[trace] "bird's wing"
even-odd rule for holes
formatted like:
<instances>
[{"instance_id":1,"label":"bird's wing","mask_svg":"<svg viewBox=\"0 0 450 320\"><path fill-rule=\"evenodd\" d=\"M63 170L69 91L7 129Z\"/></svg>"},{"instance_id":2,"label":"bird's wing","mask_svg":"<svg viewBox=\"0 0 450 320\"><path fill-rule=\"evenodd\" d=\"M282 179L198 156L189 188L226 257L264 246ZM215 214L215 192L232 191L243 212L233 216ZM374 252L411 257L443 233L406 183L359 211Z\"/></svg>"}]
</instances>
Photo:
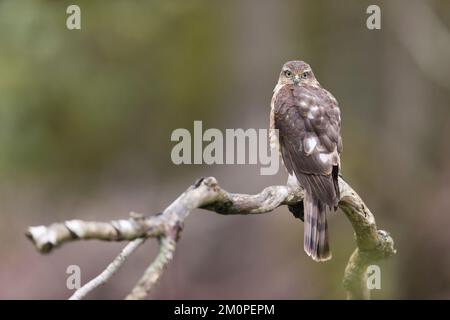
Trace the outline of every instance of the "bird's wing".
<instances>
[{"instance_id":1,"label":"bird's wing","mask_svg":"<svg viewBox=\"0 0 450 320\"><path fill-rule=\"evenodd\" d=\"M323 89L286 85L279 92L275 100L275 128L279 130L279 136L282 158L289 173L294 173L302 186L314 196L331 207L336 206L339 198L339 189L337 183L337 176L340 164L339 154L342 149L342 141L340 135L340 115L336 100Z\"/></svg>"}]
</instances>

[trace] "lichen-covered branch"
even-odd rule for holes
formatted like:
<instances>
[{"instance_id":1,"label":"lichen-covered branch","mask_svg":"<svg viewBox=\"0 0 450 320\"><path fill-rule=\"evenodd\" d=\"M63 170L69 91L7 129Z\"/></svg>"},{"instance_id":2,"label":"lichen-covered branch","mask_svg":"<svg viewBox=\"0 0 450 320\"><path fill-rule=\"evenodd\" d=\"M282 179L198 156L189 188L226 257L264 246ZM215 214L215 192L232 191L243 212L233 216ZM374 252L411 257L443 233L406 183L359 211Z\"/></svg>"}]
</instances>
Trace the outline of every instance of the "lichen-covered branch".
<instances>
[{"instance_id":1,"label":"lichen-covered branch","mask_svg":"<svg viewBox=\"0 0 450 320\"><path fill-rule=\"evenodd\" d=\"M48 226L43 226L29 227L26 234L29 239L33 242L38 250L42 253L47 253L66 242L78 240L87 240L92 239L108 241L130 241L139 238L155 237L163 234L163 230L164 224L158 215L152 216L146 218L139 216L132 212L130 219L116 220L108 222L102 222L75 220L70 220L63 223L55 223Z\"/></svg>"},{"instance_id":2,"label":"lichen-covered branch","mask_svg":"<svg viewBox=\"0 0 450 320\"><path fill-rule=\"evenodd\" d=\"M356 192L341 178L339 182L341 193L341 199L339 205L350 221L355 232L355 236L357 247L351 256L344 272L344 285L347 291L347 299L370 299L370 291L367 285L367 267L371 264L383 258L389 257L395 254L394 241L386 231L378 230L376 225L374 216Z\"/></svg>"},{"instance_id":3,"label":"lichen-covered branch","mask_svg":"<svg viewBox=\"0 0 450 320\"><path fill-rule=\"evenodd\" d=\"M80 288L76 290L69 300L81 300L93 290L103 284L107 282L119 269L124 263L131 254L141 245L145 242L146 238L139 238L130 242L112 262L108 266L103 272Z\"/></svg>"},{"instance_id":4,"label":"lichen-covered branch","mask_svg":"<svg viewBox=\"0 0 450 320\"><path fill-rule=\"evenodd\" d=\"M158 281L162 274L165 268L168 264L173 258L174 253L176 246L176 239L170 236L159 239L160 243L159 253L155 259L147 269L130 294L125 298L128 300L140 300L145 299L153 287Z\"/></svg>"},{"instance_id":5,"label":"lichen-covered branch","mask_svg":"<svg viewBox=\"0 0 450 320\"><path fill-rule=\"evenodd\" d=\"M270 212L282 205L293 205L303 200L303 192L294 179L290 178L286 186L269 186L256 195L230 193L220 187L214 177L199 179L182 194L160 214L149 216L134 214L128 219L116 220L109 222L89 222L78 220L72 220L47 226L28 227L27 235L41 253L46 253L68 241L93 239L111 241L136 241L129 243L137 245L136 239L156 238L160 241L159 253L128 296L127 299L144 299L157 283L165 267L172 259L185 220L193 209L200 208L225 215L242 214L258 214ZM363 299L370 298L370 294L365 283L367 266L378 259L390 256L395 253L392 238L385 232L377 229L374 217L357 193L340 177L341 199L339 205L350 221L355 231L357 248L351 257L345 270L344 283L348 298L354 298ZM79 294L75 297L82 298L93 289L108 280L122 264L124 259L119 255L102 274L78 290L83 294Z\"/></svg>"}]
</instances>

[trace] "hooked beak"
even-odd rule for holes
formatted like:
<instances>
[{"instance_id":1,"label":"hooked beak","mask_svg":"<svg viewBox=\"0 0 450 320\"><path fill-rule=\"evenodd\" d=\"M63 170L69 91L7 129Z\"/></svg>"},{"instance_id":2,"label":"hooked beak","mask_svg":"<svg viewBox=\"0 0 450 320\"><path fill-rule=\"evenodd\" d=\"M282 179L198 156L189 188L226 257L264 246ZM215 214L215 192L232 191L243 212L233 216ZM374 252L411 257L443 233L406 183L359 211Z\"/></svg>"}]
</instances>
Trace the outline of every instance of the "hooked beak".
<instances>
[{"instance_id":1,"label":"hooked beak","mask_svg":"<svg viewBox=\"0 0 450 320\"><path fill-rule=\"evenodd\" d=\"M293 79L293 81L295 85L299 84L301 79L299 75L297 74L296 74Z\"/></svg>"}]
</instances>

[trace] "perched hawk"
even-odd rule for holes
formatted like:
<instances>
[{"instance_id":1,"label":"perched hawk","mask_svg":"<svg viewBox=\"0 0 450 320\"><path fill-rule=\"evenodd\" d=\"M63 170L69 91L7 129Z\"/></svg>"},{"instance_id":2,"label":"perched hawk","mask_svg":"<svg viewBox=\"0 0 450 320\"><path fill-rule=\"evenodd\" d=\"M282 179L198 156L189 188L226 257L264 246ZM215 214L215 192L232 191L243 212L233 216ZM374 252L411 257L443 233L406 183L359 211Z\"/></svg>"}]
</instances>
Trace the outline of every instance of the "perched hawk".
<instances>
[{"instance_id":1,"label":"perched hawk","mask_svg":"<svg viewBox=\"0 0 450 320\"><path fill-rule=\"evenodd\" d=\"M289 208L296 216L304 220L304 251L316 261L324 261L331 258L331 253L328 241L328 231L326 213L332 209L336 210L340 196L339 192L338 177L340 169L340 154L342 150L342 140L340 134L340 111L336 100L331 93L321 87L308 64L302 61L289 61L283 65L274 93L271 103L270 123L271 141L271 147L280 150L284 164L290 175L295 175L299 183L305 190L305 195L303 203ZM278 129L278 140L273 129Z\"/></svg>"}]
</instances>

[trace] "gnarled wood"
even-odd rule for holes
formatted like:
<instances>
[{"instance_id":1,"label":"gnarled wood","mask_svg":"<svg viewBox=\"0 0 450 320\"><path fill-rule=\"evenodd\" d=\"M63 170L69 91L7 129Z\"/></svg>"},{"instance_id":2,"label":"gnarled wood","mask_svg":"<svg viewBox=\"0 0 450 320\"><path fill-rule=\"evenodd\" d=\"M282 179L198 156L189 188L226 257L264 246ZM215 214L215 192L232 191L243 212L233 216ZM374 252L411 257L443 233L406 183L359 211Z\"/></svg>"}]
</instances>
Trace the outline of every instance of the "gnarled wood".
<instances>
[{"instance_id":1,"label":"gnarled wood","mask_svg":"<svg viewBox=\"0 0 450 320\"><path fill-rule=\"evenodd\" d=\"M185 220L193 209L200 208L225 215L242 214L260 214L270 212L282 205L293 205L303 200L304 192L291 177L286 186L269 186L259 193L254 195L230 193L220 187L214 177L200 178L161 213L150 216L132 213L129 219L117 220L106 222L90 222L79 220L72 220L47 226L28 227L27 235L41 253L46 253L68 241L94 239L110 241L132 241L100 275L75 292L71 299L81 299L93 289L108 280L123 264L123 260L139 247L140 239L157 238L160 242L160 252L126 299L144 299L158 281L168 263L171 261ZM367 299L371 296L366 284L366 274L367 266L378 260L395 254L394 242L387 232L378 229L373 215L358 195L341 177L339 181L341 196L339 206L350 221L355 232L357 248L350 258L344 273L344 285L347 291L347 297L351 299Z\"/></svg>"}]
</instances>

